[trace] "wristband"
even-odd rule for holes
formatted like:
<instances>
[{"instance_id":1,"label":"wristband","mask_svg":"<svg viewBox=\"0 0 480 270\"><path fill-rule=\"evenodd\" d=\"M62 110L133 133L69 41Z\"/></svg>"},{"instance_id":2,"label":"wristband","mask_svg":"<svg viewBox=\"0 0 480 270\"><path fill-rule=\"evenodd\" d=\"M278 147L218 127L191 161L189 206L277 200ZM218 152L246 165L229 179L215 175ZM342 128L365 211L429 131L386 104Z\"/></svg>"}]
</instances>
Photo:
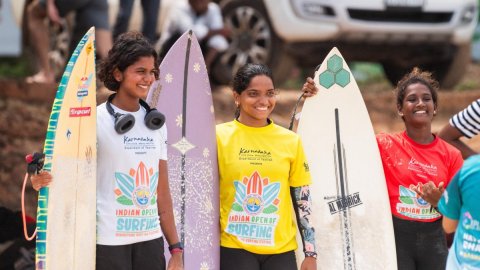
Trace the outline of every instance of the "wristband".
<instances>
[{"instance_id":1,"label":"wristband","mask_svg":"<svg viewBox=\"0 0 480 270\"><path fill-rule=\"evenodd\" d=\"M307 257L312 257L316 259L317 258L317 254L316 252L306 251L304 253L306 258Z\"/></svg>"},{"instance_id":2,"label":"wristband","mask_svg":"<svg viewBox=\"0 0 480 270\"><path fill-rule=\"evenodd\" d=\"M183 249L179 248L172 248L174 249L170 249L170 252L172 255L178 253L183 253Z\"/></svg>"},{"instance_id":3,"label":"wristband","mask_svg":"<svg viewBox=\"0 0 480 270\"><path fill-rule=\"evenodd\" d=\"M183 244L181 242L177 242L177 243L170 245L168 249L172 254L172 250L177 249L179 249L183 251Z\"/></svg>"}]
</instances>

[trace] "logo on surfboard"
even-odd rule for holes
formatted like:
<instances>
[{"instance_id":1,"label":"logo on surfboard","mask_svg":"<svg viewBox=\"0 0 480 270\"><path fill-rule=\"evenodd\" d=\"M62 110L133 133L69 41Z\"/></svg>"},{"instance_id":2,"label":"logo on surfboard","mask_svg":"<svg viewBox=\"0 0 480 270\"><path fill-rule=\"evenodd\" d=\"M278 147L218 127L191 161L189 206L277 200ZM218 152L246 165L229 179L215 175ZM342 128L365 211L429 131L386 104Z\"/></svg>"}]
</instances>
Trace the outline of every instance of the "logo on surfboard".
<instances>
[{"instance_id":1,"label":"logo on surfboard","mask_svg":"<svg viewBox=\"0 0 480 270\"><path fill-rule=\"evenodd\" d=\"M93 73L92 73L87 76L85 76L81 77L81 78L78 85L77 93L77 97L80 99L86 96L88 96L88 92L93 78Z\"/></svg>"},{"instance_id":2,"label":"logo on surfboard","mask_svg":"<svg viewBox=\"0 0 480 270\"><path fill-rule=\"evenodd\" d=\"M123 205L134 205L139 208L144 209L156 203L156 189L158 181L158 172L153 174L153 168L147 169L144 163L141 161L137 169L138 170L130 169L129 174L118 172L115 173L117 187L115 190L116 197L117 202Z\"/></svg>"},{"instance_id":3,"label":"logo on surfboard","mask_svg":"<svg viewBox=\"0 0 480 270\"><path fill-rule=\"evenodd\" d=\"M333 201L328 202L329 210L330 210L330 214L334 214L362 204L363 202L361 201L359 192L355 192L357 193L347 195L346 197L342 197L337 199Z\"/></svg>"},{"instance_id":4,"label":"logo on surfboard","mask_svg":"<svg viewBox=\"0 0 480 270\"><path fill-rule=\"evenodd\" d=\"M278 196L280 189L280 182L271 183L268 178L263 178L256 170L250 177L244 177L242 181L234 180L234 185L236 190L235 199L233 203L231 211L228 218L228 222L226 232L238 237L239 241L253 245L274 246L274 230L278 221L278 214L277 214L279 202Z\"/></svg>"},{"instance_id":5,"label":"logo on surfboard","mask_svg":"<svg viewBox=\"0 0 480 270\"><path fill-rule=\"evenodd\" d=\"M328 89L335 84L339 85L339 86L343 87L347 86L350 82L350 72L342 67L344 62L343 58L335 54L327 60L327 69L319 75L319 81L320 85Z\"/></svg>"}]
</instances>

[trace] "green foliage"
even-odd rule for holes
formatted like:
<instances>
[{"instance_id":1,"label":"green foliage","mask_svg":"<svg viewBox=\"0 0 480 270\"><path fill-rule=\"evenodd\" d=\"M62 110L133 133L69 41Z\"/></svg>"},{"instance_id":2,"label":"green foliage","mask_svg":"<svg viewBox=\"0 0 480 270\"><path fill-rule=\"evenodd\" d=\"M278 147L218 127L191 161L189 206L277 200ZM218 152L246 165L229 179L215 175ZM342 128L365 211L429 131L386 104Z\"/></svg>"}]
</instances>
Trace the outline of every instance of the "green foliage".
<instances>
[{"instance_id":1,"label":"green foliage","mask_svg":"<svg viewBox=\"0 0 480 270\"><path fill-rule=\"evenodd\" d=\"M471 79L463 79L455 88L455 90L461 91L465 91L472 90L480 89L480 81Z\"/></svg>"},{"instance_id":2,"label":"green foliage","mask_svg":"<svg viewBox=\"0 0 480 270\"><path fill-rule=\"evenodd\" d=\"M376 63L360 62L353 62L351 65L351 69L354 76L358 84L366 83L385 80L382 66L381 65Z\"/></svg>"},{"instance_id":3,"label":"green foliage","mask_svg":"<svg viewBox=\"0 0 480 270\"><path fill-rule=\"evenodd\" d=\"M0 78L22 78L27 77L30 73L30 64L28 60L25 56L20 56L22 57L4 57L0 58Z\"/></svg>"}]
</instances>

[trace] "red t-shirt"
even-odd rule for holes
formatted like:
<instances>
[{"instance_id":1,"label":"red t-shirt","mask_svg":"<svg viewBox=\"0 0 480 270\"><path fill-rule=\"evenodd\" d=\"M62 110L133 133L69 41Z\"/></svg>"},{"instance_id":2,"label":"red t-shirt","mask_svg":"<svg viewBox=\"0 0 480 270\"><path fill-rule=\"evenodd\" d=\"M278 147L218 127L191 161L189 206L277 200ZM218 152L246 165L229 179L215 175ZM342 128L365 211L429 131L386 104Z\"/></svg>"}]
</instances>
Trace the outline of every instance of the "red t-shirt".
<instances>
[{"instance_id":1,"label":"red t-shirt","mask_svg":"<svg viewBox=\"0 0 480 270\"><path fill-rule=\"evenodd\" d=\"M460 168L463 164L463 160L460 151L436 136L432 143L424 145L417 143L407 136L406 131L395 134L378 134L376 138L379 147L386 179L391 209L393 215L402 219L412 220L424 222L431 222L439 219L441 216L438 212L431 208L430 204L417 195L414 191L410 189L410 185L416 185L420 182L424 184L431 181L438 186L440 182L444 182L446 187L454 175Z\"/></svg>"}]
</instances>

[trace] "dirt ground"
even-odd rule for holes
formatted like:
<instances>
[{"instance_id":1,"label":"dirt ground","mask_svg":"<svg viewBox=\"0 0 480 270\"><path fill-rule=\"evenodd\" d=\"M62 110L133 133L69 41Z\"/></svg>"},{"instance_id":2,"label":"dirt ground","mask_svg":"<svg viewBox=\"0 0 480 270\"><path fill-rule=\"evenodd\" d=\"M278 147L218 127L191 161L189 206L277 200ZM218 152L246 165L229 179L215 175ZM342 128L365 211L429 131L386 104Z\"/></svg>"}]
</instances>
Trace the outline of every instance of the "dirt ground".
<instances>
[{"instance_id":1,"label":"dirt ground","mask_svg":"<svg viewBox=\"0 0 480 270\"><path fill-rule=\"evenodd\" d=\"M49 115L56 89L56 85L29 85L22 81L2 79L0 83L0 151L0 186L0 205L16 210L21 209L20 199L22 183L26 168L24 158L25 154L42 150ZM384 82L379 83L372 83L360 86L368 110L374 127L375 132L396 132L403 129L403 122L397 117L392 86ZM441 91L439 95L439 110L433 125L433 131L436 132L447 123L449 117L466 106L472 101L480 97L480 87L476 89L463 91ZM281 89L275 110L272 117L275 122L283 126L287 127L295 103L300 91L292 89ZM213 94L216 119L217 123L228 121L233 118L234 108L230 87L220 86L214 89ZM480 85L480 64L469 66L468 72L463 81L467 83L473 81ZM36 199L36 193L28 184L26 195L28 214L35 215ZM475 149L480 150L480 135L475 138L466 142ZM103 102L108 94L107 90L100 88L97 97L98 103Z\"/></svg>"}]
</instances>

